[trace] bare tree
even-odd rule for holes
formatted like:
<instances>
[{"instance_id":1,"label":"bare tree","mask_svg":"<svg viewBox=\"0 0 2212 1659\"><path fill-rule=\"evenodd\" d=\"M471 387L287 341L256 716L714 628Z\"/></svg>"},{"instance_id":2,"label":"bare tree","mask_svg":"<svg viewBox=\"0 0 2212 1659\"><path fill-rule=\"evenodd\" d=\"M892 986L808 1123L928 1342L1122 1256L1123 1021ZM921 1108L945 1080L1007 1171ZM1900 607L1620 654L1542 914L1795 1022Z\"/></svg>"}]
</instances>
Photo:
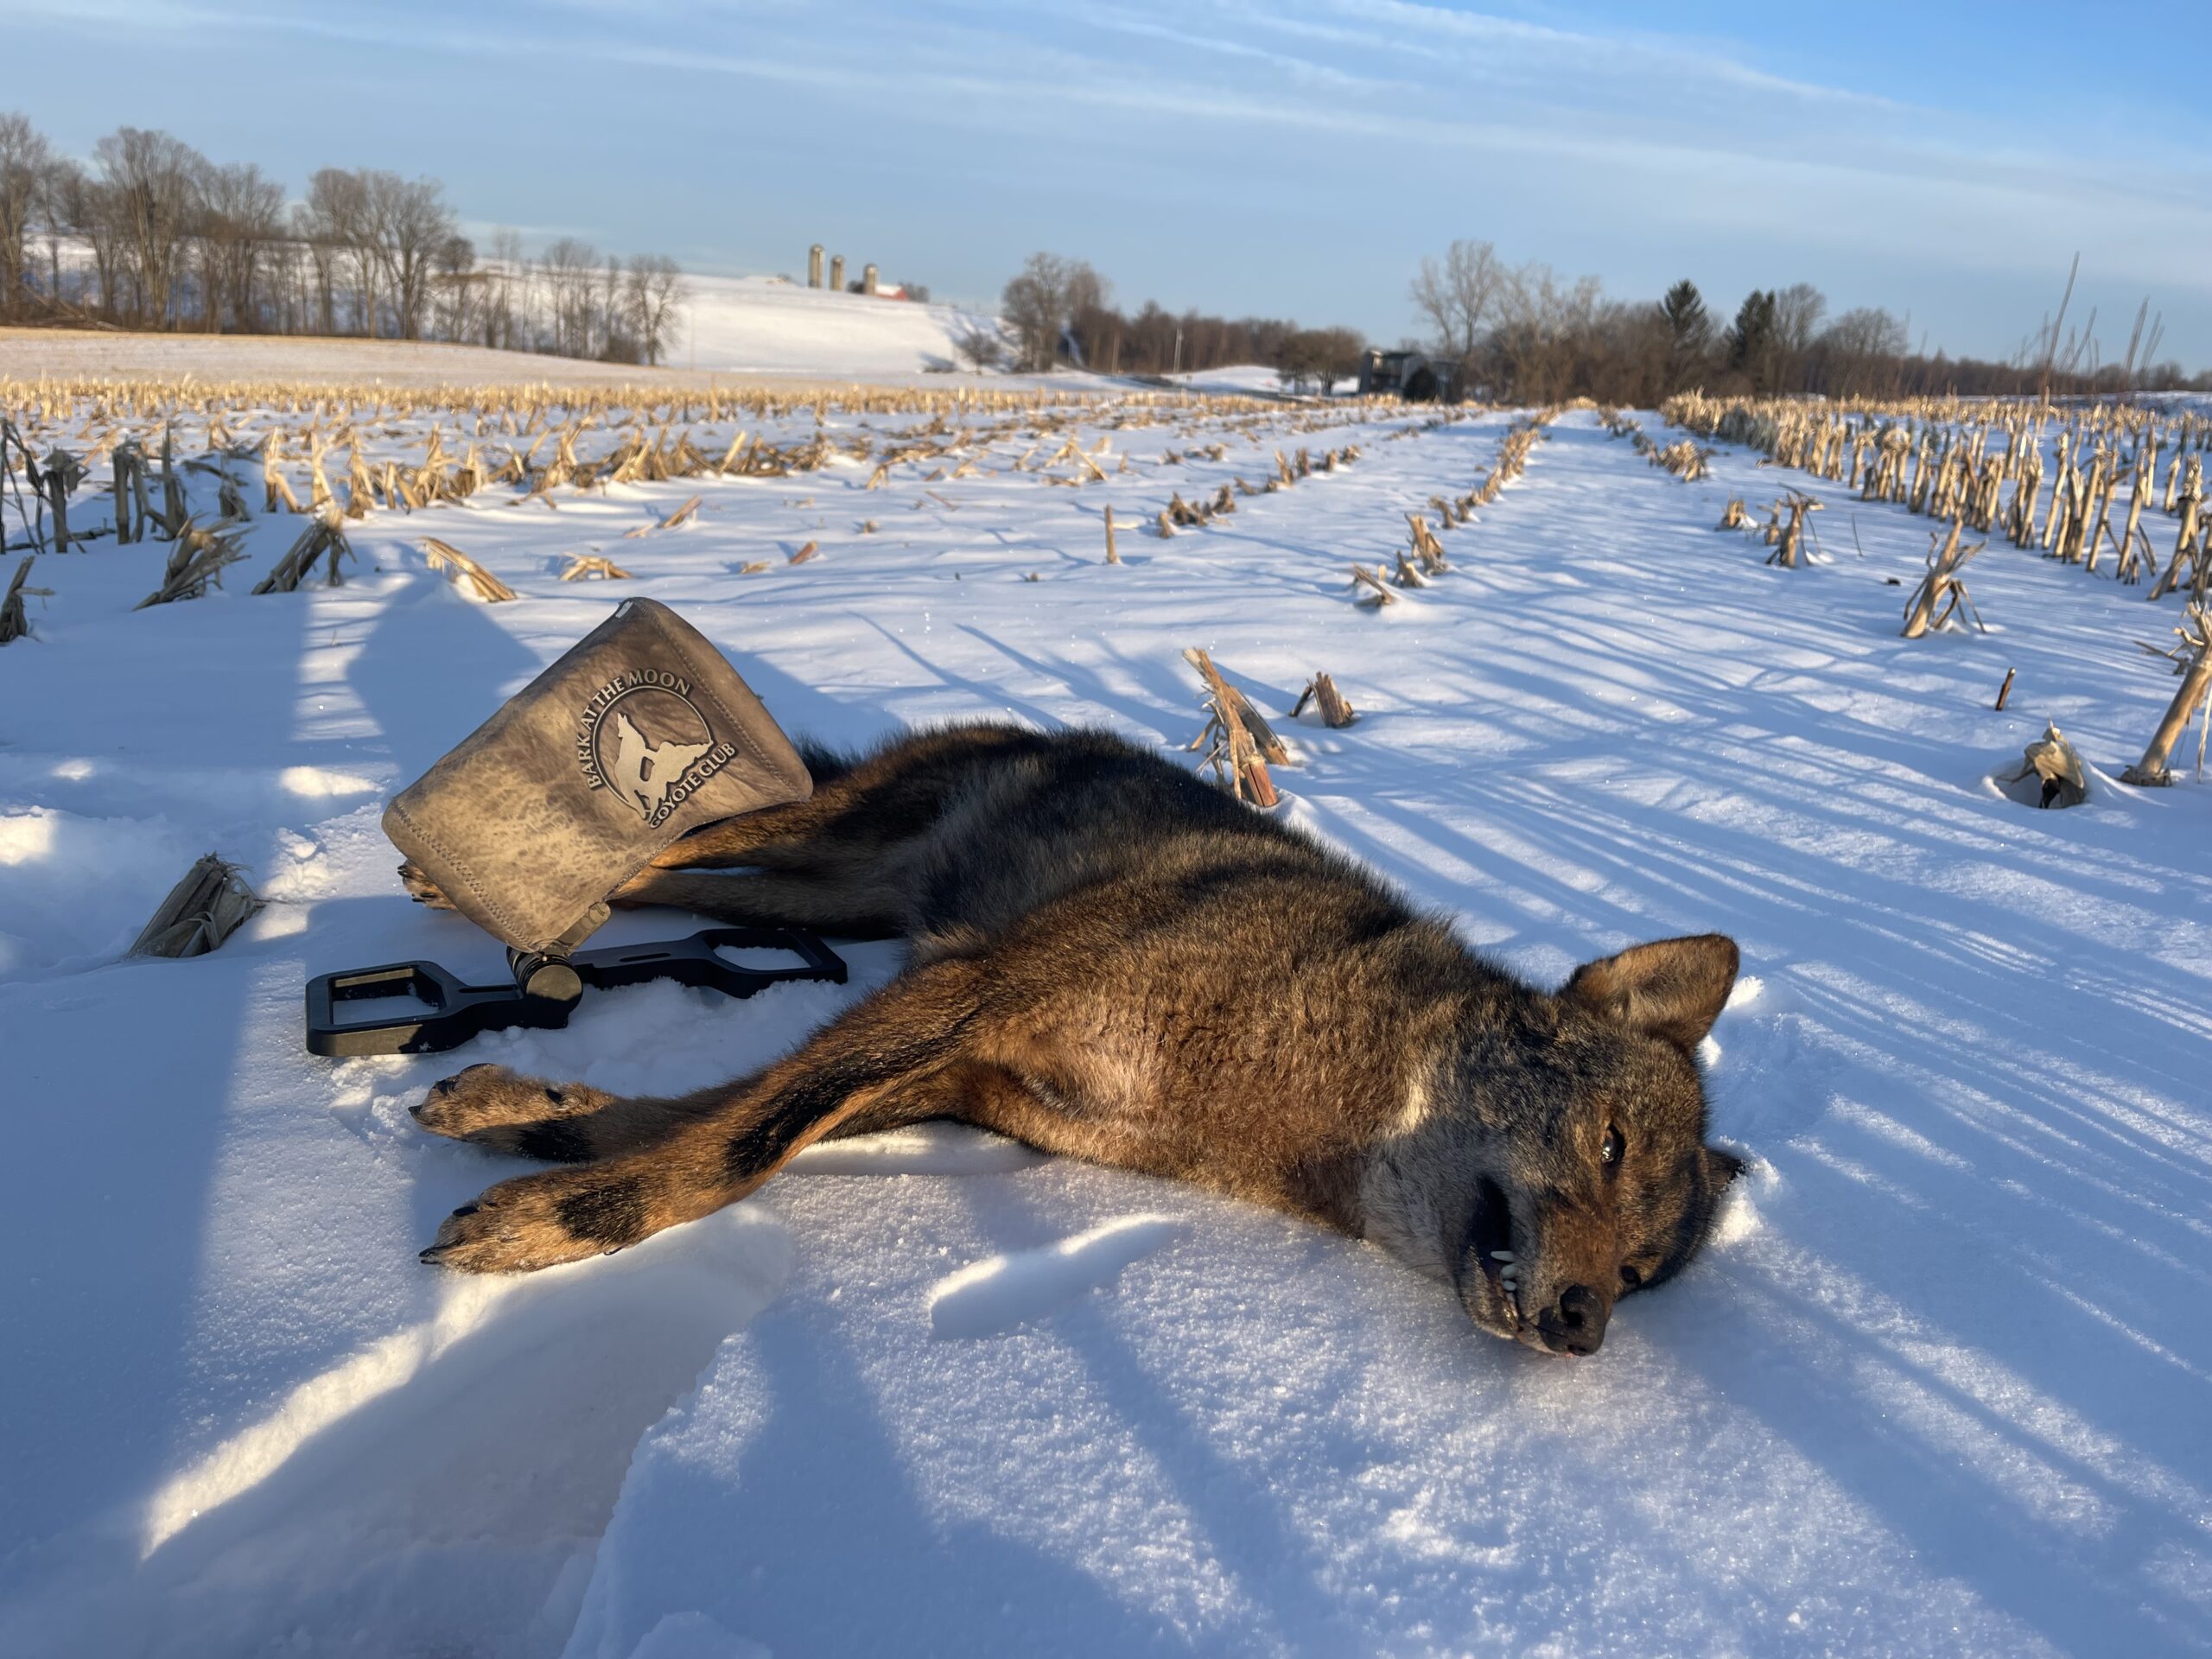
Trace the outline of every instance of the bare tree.
<instances>
[{"instance_id":1,"label":"bare tree","mask_svg":"<svg viewBox=\"0 0 2212 1659\"><path fill-rule=\"evenodd\" d=\"M519 334L527 337L523 321L529 308L527 264L519 232L503 226L493 232L490 251L496 284L486 296L484 344L513 349Z\"/></svg>"},{"instance_id":2,"label":"bare tree","mask_svg":"<svg viewBox=\"0 0 2212 1659\"><path fill-rule=\"evenodd\" d=\"M593 298L593 357L607 361L635 361L637 353L624 333L624 318L620 302L622 289L622 267L620 260L610 252L604 260Z\"/></svg>"},{"instance_id":3,"label":"bare tree","mask_svg":"<svg viewBox=\"0 0 2212 1659\"><path fill-rule=\"evenodd\" d=\"M630 260L625 283L624 308L642 359L648 366L659 364L691 296L676 261L665 255L641 255Z\"/></svg>"},{"instance_id":4,"label":"bare tree","mask_svg":"<svg viewBox=\"0 0 2212 1659\"><path fill-rule=\"evenodd\" d=\"M199 184L207 165L197 151L165 132L124 127L98 140L94 152L105 184L105 207L119 228L135 289L136 309L141 319L157 327L168 327L187 232L197 207Z\"/></svg>"},{"instance_id":5,"label":"bare tree","mask_svg":"<svg viewBox=\"0 0 2212 1659\"><path fill-rule=\"evenodd\" d=\"M475 250L469 239L457 233L448 236L435 251L432 261L433 284L444 301L435 325L442 339L458 341L472 334L482 302L480 296L489 281L487 275L478 271Z\"/></svg>"},{"instance_id":6,"label":"bare tree","mask_svg":"<svg viewBox=\"0 0 2212 1659\"><path fill-rule=\"evenodd\" d=\"M1858 308L1842 314L1817 338L1817 346L1827 361L1825 372L1826 390L1846 396L1873 389L1878 381L1906 351L1910 340L1904 325L1892 315L1878 308Z\"/></svg>"},{"instance_id":7,"label":"bare tree","mask_svg":"<svg viewBox=\"0 0 2212 1659\"><path fill-rule=\"evenodd\" d=\"M21 113L0 112L0 317L12 315L28 302L26 236L54 158L47 141Z\"/></svg>"},{"instance_id":8,"label":"bare tree","mask_svg":"<svg viewBox=\"0 0 2212 1659\"><path fill-rule=\"evenodd\" d=\"M1063 332L1077 312L1105 305L1107 285L1087 263L1039 251L1031 256L1020 273L1007 283L1001 302L1006 319L1015 332L1020 368L1033 372L1048 372L1057 364Z\"/></svg>"},{"instance_id":9,"label":"bare tree","mask_svg":"<svg viewBox=\"0 0 2212 1659\"><path fill-rule=\"evenodd\" d=\"M1409 289L1414 304L1433 327L1438 353L1464 365L1473 362L1484 330L1511 284L1514 276L1498 261L1491 243L1461 239L1453 241L1441 261L1425 256Z\"/></svg>"},{"instance_id":10,"label":"bare tree","mask_svg":"<svg viewBox=\"0 0 2212 1659\"><path fill-rule=\"evenodd\" d=\"M324 334L339 333L335 306L338 263L341 255L350 260L362 296L359 333L375 334L377 266L371 250L374 238L362 175L343 168L322 168L311 175L301 224L315 263Z\"/></svg>"},{"instance_id":11,"label":"bare tree","mask_svg":"<svg viewBox=\"0 0 2212 1659\"><path fill-rule=\"evenodd\" d=\"M592 290L598 255L594 246L573 237L563 237L546 247L543 257L543 276L547 285L554 349L563 354L580 357L588 355L592 341Z\"/></svg>"},{"instance_id":12,"label":"bare tree","mask_svg":"<svg viewBox=\"0 0 2212 1659\"><path fill-rule=\"evenodd\" d=\"M88 181L81 167L73 159L55 155L47 164L38 182L34 206L44 238L48 265L47 294L57 302L67 300L60 257L62 242L86 236L83 222L89 191ZM81 276L76 286L81 294Z\"/></svg>"},{"instance_id":13,"label":"bare tree","mask_svg":"<svg viewBox=\"0 0 2212 1659\"><path fill-rule=\"evenodd\" d=\"M1817 334L1827 309L1826 298L1815 285L1802 282L1780 290L1775 296L1775 348L1781 359L1780 371L1783 389L1794 389L1807 353Z\"/></svg>"},{"instance_id":14,"label":"bare tree","mask_svg":"<svg viewBox=\"0 0 2212 1659\"><path fill-rule=\"evenodd\" d=\"M283 231L284 192L281 183L264 176L257 166L248 163L207 168L201 183L202 204L199 236L204 319L208 328L218 331L226 325L238 331L257 331L260 325L256 291L267 252Z\"/></svg>"},{"instance_id":15,"label":"bare tree","mask_svg":"<svg viewBox=\"0 0 2212 1659\"><path fill-rule=\"evenodd\" d=\"M1062 321L1066 261L1042 251L1031 255L1022 271L1008 281L1001 295L1001 309L1016 334L1020 367L1033 372L1048 371L1057 360L1059 332Z\"/></svg>"},{"instance_id":16,"label":"bare tree","mask_svg":"<svg viewBox=\"0 0 2212 1659\"><path fill-rule=\"evenodd\" d=\"M264 260L264 290L270 296L269 319L278 334L291 334L312 333L308 322L309 313L304 273L306 267L303 245L292 232L292 221L288 216L283 222L283 232L269 243Z\"/></svg>"},{"instance_id":17,"label":"bare tree","mask_svg":"<svg viewBox=\"0 0 2212 1659\"><path fill-rule=\"evenodd\" d=\"M1491 339L1503 382L1515 398L1545 404L1569 395L1586 377L1580 359L1595 338L1602 294L1598 278L1586 276L1564 286L1549 264L1534 262L1507 273L1498 303L1500 321Z\"/></svg>"},{"instance_id":18,"label":"bare tree","mask_svg":"<svg viewBox=\"0 0 2212 1659\"><path fill-rule=\"evenodd\" d=\"M954 348L960 359L974 372L980 373L998 368L1005 359L1004 340L995 330L982 324L966 327L954 340Z\"/></svg>"},{"instance_id":19,"label":"bare tree","mask_svg":"<svg viewBox=\"0 0 2212 1659\"><path fill-rule=\"evenodd\" d=\"M369 247L384 274L391 298L399 337L409 340L419 338L429 282L438 253L457 232L454 213L444 200L442 184L427 177L409 181L391 172L366 171L361 176L370 231Z\"/></svg>"},{"instance_id":20,"label":"bare tree","mask_svg":"<svg viewBox=\"0 0 2212 1659\"><path fill-rule=\"evenodd\" d=\"M1297 330L1284 338L1274 356L1279 377L1296 390L1304 391L1310 384L1324 397L1331 395L1337 382L1357 375L1359 357L1365 348L1365 341L1356 331L1342 328L1321 330Z\"/></svg>"}]
</instances>

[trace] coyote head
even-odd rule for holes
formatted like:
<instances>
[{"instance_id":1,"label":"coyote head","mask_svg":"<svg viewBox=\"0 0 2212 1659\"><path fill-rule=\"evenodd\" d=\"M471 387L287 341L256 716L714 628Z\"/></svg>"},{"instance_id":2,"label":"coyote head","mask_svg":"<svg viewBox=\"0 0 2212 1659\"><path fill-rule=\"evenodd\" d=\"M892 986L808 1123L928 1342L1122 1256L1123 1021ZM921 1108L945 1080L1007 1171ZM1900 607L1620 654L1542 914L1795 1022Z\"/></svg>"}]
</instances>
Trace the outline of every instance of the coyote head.
<instances>
[{"instance_id":1,"label":"coyote head","mask_svg":"<svg viewBox=\"0 0 2212 1659\"><path fill-rule=\"evenodd\" d=\"M1662 1283L1694 1259L1709 1232L1721 1192L1742 1167L1732 1154L1705 1145L1706 1103L1694 1053L1724 1005L1738 969L1738 947L1719 935L1647 944L1580 968L1560 993L1491 1004L1459 1020L1429 1077L1417 1084L1402 1132L1371 1163L1363 1183L1370 1237L1449 1281L1471 1319L1484 1330L1556 1355L1595 1353L1619 1297Z\"/></svg>"}]
</instances>

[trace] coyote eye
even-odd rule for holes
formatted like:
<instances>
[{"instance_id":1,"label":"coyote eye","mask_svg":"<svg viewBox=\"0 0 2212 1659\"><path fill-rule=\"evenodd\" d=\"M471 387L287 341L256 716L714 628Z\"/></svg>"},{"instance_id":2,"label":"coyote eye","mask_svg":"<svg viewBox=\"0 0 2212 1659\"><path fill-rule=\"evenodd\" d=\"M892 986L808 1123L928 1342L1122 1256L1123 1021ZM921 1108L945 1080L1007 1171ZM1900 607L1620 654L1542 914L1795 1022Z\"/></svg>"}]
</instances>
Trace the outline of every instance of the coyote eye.
<instances>
[{"instance_id":1,"label":"coyote eye","mask_svg":"<svg viewBox=\"0 0 2212 1659\"><path fill-rule=\"evenodd\" d=\"M1608 1167L1618 1165L1624 1150L1624 1141L1617 1126L1609 1124L1605 1130L1600 1150L1601 1163Z\"/></svg>"},{"instance_id":2,"label":"coyote eye","mask_svg":"<svg viewBox=\"0 0 2212 1659\"><path fill-rule=\"evenodd\" d=\"M1639 1288L1644 1281L1644 1275L1633 1266L1624 1265L1620 1268L1620 1277L1624 1293L1633 1292Z\"/></svg>"}]
</instances>

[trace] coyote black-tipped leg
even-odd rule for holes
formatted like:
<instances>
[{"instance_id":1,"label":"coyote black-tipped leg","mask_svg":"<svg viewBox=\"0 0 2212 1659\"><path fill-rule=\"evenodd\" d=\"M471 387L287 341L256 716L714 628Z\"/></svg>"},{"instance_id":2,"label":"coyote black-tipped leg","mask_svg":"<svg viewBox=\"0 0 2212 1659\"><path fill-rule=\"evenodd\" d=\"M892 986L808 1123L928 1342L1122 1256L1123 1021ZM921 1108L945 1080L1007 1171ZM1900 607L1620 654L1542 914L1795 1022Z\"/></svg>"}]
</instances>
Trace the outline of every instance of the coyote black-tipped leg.
<instances>
[{"instance_id":1,"label":"coyote black-tipped leg","mask_svg":"<svg viewBox=\"0 0 2212 1659\"><path fill-rule=\"evenodd\" d=\"M526 1271L613 1252L655 1231L649 1182L636 1173L612 1174L588 1168L532 1175L497 1185L446 1218L431 1246L419 1253L422 1262L461 1271L485 1273Z\"/></svg>"}]
</instances>

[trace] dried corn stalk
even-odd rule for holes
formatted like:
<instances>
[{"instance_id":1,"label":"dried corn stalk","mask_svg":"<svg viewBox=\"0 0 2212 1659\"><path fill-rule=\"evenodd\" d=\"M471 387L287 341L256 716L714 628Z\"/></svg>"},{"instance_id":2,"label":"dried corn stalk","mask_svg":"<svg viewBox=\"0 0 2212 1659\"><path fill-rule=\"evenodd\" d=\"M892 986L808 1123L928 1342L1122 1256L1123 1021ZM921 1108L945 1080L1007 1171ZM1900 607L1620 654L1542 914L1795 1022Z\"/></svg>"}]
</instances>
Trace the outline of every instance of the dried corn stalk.
<instances>
[{"instance_id":1,"label":"dried corn stalk","mask_svg":"<svg viewBox=\"0 0 2212 1659\"><path fill-rule=\"evenodd\" d=\"M1217 688L1225 697L1265 761L1275 765L1287 765L1290 760L1289 753L1267 721L1241 691L1220 676L1208 652L1195 647L1185 650L1184 658L1207 680L1210 689Z\"/></svg>"},{"instance_id":2,"label":"dried corn stalk","mask_svg":"<svg viewBox=\"0 0 2212 1659\"><path fill-rule=\"evenodd\" d=\"M304 512L279 466L281 432L273 426L265 435L263 450L265 511L274 512L281 502L289 512L297 514Z\"/></svg>"},{"instance_id":3,"label":"dried corn stalk","mask_svg":"<svg viewBox=\"0 0 2212 1659\"><path fill-rule=\"evenodd\" d=\"M1791 491L1777 506L1777 512L1785 505L1789 515L1786 525L1782 525L1775 540L1776 550L1765 563L1792 569L1802 568L1805 556L1805 539L1809 531L1808 514L1823 510L1819 500L1801 492Z\"/></svg>"},{"instance_id":4,"label":"dried corn stalk","mask_svg":"<svg viewBox=\"0 0 2212 1659\"><path fill-rule=\"evenodd\" d=\"M353 556L334 511L316 513L291 548L266 577L251 590L253 594L295 591L312 570L318 557L328 554L327 583L334 586L340 584L339 559Z\"/></svg>"},{"instance_id":5,"label":"dried corn stalk","mask_svg":"<svg viewBox=\"0 0 2212 1659\"><path fill-rule=\"evenodd\" d=\"M365 459L357 441L351 448L347 477L347 494L344 516L354 519L365 518L374 504L374 486Z\"/></svg>"},{"instance_id":6,"label":"dried corn stalk","mask_svg":"<svg viewBox=\"0 0 2212 1659\"><path fill-rule=\"evenodd\" d=\"M632 573L616 565L604 556L573 556L560 575L560 581L568 582L595 578L612 580L632 580Z\"/></svg>"},{"instance_id":7,"label":"dried corn stalk","mask_svg":"<svg viewBox=\"0 0 2212 1659\"><path fill-rule=\"evenodd\" d=\"M2032 774L2041 778L2040 806L2072 807L2088 799L2088 780L2079 756L2053 722L2042 738L2027 746L2021 766L2011 773L2002 775L2001 782L2020 782Z\"/></svg>"},{"instance_id":8,"label":"dried corn stalk","mask_svg":"<svg viewBox=\"0 0 2212 1659\"><path fill-rule=\"evenodd\" d=\"M1353 723L1357 717L1351 704L1341 694L1328 674L1318 671L1299 696L1291 712L1293 719L1299 716L1310 702L1314 703L1325 725L1333 728L1342 728Z\"/></svg>"},{"instance_id":9,"label":"dried corn stalk","mask_svg":"<svg viewBox=\"0 0 2212 1659\"><path fill-rule=\"evenodd\" d=\"M1410 526L1414 551L1424 571L1441 574L1449 569L1443 547L1421 515L1409 512L1407 516ZM1402 555L1400 561L1402 568L1405 561Z\"/></svg>"},{"instance_id":10,"label":"dried corn stalk","mask_svg":"<svg viewBox=\"0 0 2212 1659\"><path fill-rule=\"evenodd\" d=\"M1351 568L1357 604L1378 609L1396 602L1396 596L1380 575L1355 563Z\"/></svg>"},{"instance_id":11,"label":"dried corn stalk","mask_svg":"<svg viewBox=\"0 0 2212 1659\"><path fill-rule=\"evenodd\" d=\"M220 587L220 571L245 557L236 532L224 533L224 525L203 530L188 519L168 555L162 585L133 609L202 597L210 582Z\"/></svg>"},{"instance_id":12,"label":"dried corn stalk","mask_svg":"<svg viewBox=\"0 0 2212 1659\"><path fill-rule=\"evenodd\" d=\"M48 510L54 518L53 550L60 553L68 550L70 537L67 526L67 501L86 474L86 467L79 457L56 445L50 450L45 463L42 475Z\"/></svg>"},{"instance_id":13,"label":"dried corn stalk","mask_svg":"<svg viewBox=\"0 0 2212 1659\"><path fill-rule=\"evenodd\" d=\"M677 528L690 520L700 509L702 500L702 496L695 493L659 523L656 528L664 530Z\"/></svg>"},{"instance_id":14,"label":"dried corn stalk","mask_svg":"<svg viewBox=\"0 0 2212 1659\"><path fill-rule=\"evenodd\" d=\"M1207 748L1205 765L1212 767L1223 786L1238 799L1265 809L1276 805L1281 798L1267 770L1268 762L1287 763L1288 753L1243 696L1223 678L1205 652L1194 648L1185 651L1185 658L1198 670L1207 690L1208 721L1191 749Z\"/></svg>"},{"instance_id":15,"label":"dried corn stalk","mask_svg":"<svg viewBox=\"0 0 2212 1659\"><path fill-rule=\"evenodd\" d=\"M131 544L142 539L152 515L148 501L146 456L136 440L125 440L116 446L110 456L116 533L118 544Z\"/></svg>"},{"instance_id":16,"label":"dried corn stalk","mask_svg":"<svg viewBox=\"0 0 2212 1659\"><path fill-rule=\"evenodd\" d=\"M2202 709L2207 730L2212 732L2212 607L2201 601L2190 605L2183 625L2174 630L2183 639L2179 647L2154 652L2175 660L2183 682L2163 716L2141 760L2123 773L2123 781L2139 786L2162 786L2171 783L2168 759L2192 714ZM2202 772L2205 739L2201 734L2198 767Z\"/></svg>"},{"instance_id":17,"label":"dried corn stalk","mask_svg":"<svg viewBox=\"0 0 2212 1659\"><path fill-rule=\"evenodd\" d=\"M51 589L28 588L26 582L35 556L27 555L18 565L3 596L0 596L0 645L30 635L24 603L25 595L51 596Z\"/></svg>"},{"instance_id":18,"label":"dried corn stalk","mask_svg":"<svg viewBox=\"0 0 2212 1659\"><path fill-rule=\"evenodd\" d=\"M453 569L456 582L466 582L479 599L486 602L501 602L517 598L512 589L465 553L436 537L425 537L422 544L432 569Z\"/></svg>"},{"instance_id":19,"label":"dried corn stalk","mask_svg":"<svg viewBox=\"0 0 2212 1659\"><path fill-rule=\"evenodd\" d=\"M1961 548L1963 519L1955 519L1941 543L1932 535L1926 573L1907 603L1902 635L1907 639L1918 639L1933 630L1943 629L1961 607L1972 616L1978 630L1987 632L1958 572L1986 545L1984 542Z\"/></svg>"}]
</instances>

